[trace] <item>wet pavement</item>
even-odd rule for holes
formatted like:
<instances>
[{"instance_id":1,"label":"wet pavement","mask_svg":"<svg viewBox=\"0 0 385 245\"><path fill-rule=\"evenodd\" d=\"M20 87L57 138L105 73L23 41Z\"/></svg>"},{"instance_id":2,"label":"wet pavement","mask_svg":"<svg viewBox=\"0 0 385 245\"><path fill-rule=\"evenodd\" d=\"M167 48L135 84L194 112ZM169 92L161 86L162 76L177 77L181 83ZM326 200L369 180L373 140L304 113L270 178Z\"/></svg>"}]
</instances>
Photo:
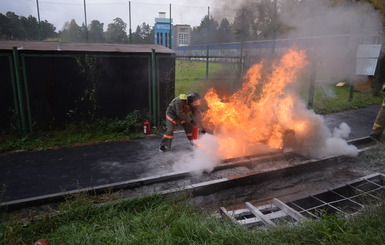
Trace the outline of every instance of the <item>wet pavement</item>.
<instances>
[{"instance_id":1,"label":"wet pavement","mask_svg":"<svg viewBox=\"0 0 385 245\"><path fill-rule=\"evenodd\" d=\"M75 147L64 147L59 149L31 152L18 152L0 155L0 192L1 202L14 200L89 187L113 183L172 172L175 164L183 160L186 155L192 154L192 148L183 132L175 134L172 150L165 153L158 152L158 146L160 142L160 137L151 136L141 139L117 142L111 142ZM326 125L331 129L343 122L347 123L351 129L351 133L348 139L354 139L368 136L380 106L373 106L368 108L348 111L324 116Z\"/></svg>"}]
</instances>

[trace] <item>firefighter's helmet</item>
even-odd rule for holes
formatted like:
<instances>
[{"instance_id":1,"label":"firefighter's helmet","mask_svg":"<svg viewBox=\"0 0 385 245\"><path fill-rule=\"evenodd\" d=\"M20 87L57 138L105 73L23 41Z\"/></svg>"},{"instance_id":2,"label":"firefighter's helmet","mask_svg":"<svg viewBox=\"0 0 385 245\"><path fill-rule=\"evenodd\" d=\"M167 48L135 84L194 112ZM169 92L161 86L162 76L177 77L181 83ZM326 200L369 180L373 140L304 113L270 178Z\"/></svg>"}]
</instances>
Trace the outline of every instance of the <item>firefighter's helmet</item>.
<instances>
[{"instance_id":1,"label":"firefighter's helmet","mask_svg":"<svg viewBox=\"0 0 385 245\"><path fill-rule=\"evenodd\" d=\"M201 97L197 92L193 92L187 95L187 100L188 104L191 104L196 101L201 99Z\"/></svg>"}]
</instances>

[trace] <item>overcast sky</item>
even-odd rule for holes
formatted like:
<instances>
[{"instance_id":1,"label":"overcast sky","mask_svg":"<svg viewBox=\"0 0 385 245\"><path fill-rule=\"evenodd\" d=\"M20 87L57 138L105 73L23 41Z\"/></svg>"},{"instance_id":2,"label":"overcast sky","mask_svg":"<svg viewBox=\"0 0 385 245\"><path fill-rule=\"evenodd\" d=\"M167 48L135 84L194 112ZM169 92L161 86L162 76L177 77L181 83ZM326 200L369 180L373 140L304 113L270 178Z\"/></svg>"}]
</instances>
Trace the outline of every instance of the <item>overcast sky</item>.
<instances>
[{"instance_id":1,"label":"overcast sky","mask_svg":"<svg viewBox=\"0 0 385 245\"><path fill-rule=\"evenodd\" d=\"M154 23L154 18L159 16L159 12L166 12L166 17L169 18L171 4L171 13L174 24L189 24L192 26L198 26L205 15L207 15L208 8L210 5L210 12L216 7L213 6L214 0L127 0L86 0L87 20L88 25L93 20L98 20L103 23L105 31L109 23L112 23L114 18L119 17L127 24L127 28L129 28L129 2L131 2L131 27L134 32L137 26L145 22L152 26ZM40 18L42 21L46 20L54 25L57 31L61 30L65 22L74 19L79 26L85 22L84 15L84 0L38 0L40 12ZM27 17L30 15L37 17L37 0L0 0L0 13L5 14L8 10L18 15Z\"/></svg>"}]
</instances>

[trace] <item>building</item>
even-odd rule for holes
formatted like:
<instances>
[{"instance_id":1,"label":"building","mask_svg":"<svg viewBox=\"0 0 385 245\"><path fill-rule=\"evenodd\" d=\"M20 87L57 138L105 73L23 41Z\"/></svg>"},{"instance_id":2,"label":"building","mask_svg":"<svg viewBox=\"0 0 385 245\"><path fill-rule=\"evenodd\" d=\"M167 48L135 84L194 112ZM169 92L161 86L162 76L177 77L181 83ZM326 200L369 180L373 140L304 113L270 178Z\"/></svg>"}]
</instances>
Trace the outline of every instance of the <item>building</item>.
<instances>
[{"instance_id":1,"label":"building","mask_svg":"<svg viewBox=\"0 0 385 245\"><path fill-rule=\"evenodd\" d=\"M154 35L154 44L156 44L164 46L172 49L173 39L173 30L172 19L168 18L166 18L166 13L164 12L159 12L159 18L155 18Z\"/></svg>"},{"instance_id":2,"label":"building","mask_svg":"<svg viewBox=\"0 0 385 245\"><path fill-rule=\"evenodd\" d=\"M185 25L175 25L174 28L174 44L173 46L174 48L179 47L189 46L190 45L191 37L191 26L189 25L183 24Z\"/></svg>"}]
</instances>

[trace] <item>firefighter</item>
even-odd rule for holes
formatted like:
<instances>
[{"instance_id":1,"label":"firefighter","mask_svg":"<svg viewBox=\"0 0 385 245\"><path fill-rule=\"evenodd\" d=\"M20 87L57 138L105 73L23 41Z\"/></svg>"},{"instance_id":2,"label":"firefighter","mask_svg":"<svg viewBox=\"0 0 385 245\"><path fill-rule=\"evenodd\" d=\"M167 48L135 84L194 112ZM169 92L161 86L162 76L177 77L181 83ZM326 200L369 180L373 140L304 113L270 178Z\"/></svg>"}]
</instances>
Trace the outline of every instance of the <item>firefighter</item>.
<instances>
[{"instance_id":1,"label":"firefighter","mask_svg":"<svg viewBox=\"0 0 385 245\"><path fill-rule=\"evenodd\" d=\"M384 99L381 107L377 114L376 118L371 131L370 137L374 139L379 141L381 138L382 134L384 130L385 124L385 99ZM385 83L382 88L382 91L385 92Z\"/></svg>"},{"instance_id":2,"label":"firefighter","mask_svg":"<svg viewBox=\"0 0 385 245\"><path fill-rule=\"evenodd\" d=\"M171 145L176 124L179 122L181 123L185 131L187 137L191 145L194 145L192 138L192 126L196 126L200 124L201 118L201 114L198 108L201 102L201 98L199 94L195 92L188 94L182 94L172 100L168 107L166 111L166 124L167 130L163 136L160 144L159 149L161 152L165 152L167 148L171 148ZM190 118L190 111L194 118Z\"/></svg>"}]
</instances>

